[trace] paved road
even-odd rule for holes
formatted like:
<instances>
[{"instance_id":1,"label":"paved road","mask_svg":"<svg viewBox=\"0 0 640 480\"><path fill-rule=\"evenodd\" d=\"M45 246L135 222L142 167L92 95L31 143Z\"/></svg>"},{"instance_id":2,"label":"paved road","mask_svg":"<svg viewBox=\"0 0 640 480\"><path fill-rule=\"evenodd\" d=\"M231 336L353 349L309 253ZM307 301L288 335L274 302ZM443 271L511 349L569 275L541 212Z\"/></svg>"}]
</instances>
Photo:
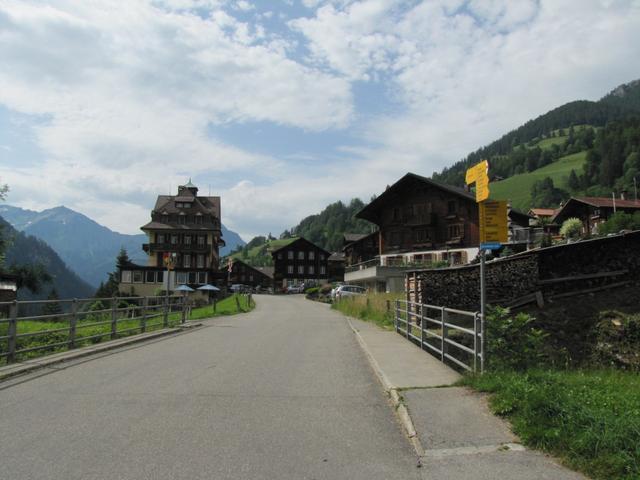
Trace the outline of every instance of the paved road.
<instances>
[{"instance_id":1,"label":"paved road","mask_svg":"<svg viewBox=\"0 0 640 480\"><path fill-rule=\"evenodd\" d=\"M0 478L15 479L385 479L416 479L422 473L375 377L343 318L321 305L296 297L258 296L258 307L252 314L211 320L202 329L86 359L53 371L0 384Z\"/></svg>"}]
</instances>

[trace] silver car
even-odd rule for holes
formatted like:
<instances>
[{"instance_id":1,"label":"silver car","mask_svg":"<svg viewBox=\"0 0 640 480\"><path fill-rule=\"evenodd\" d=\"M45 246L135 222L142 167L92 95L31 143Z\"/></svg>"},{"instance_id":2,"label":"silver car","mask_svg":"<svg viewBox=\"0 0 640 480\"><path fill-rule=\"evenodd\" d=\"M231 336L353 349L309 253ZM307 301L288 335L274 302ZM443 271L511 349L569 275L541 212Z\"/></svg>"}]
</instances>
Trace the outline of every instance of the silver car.
<instances>
[{"instance_id":1,"label":"silver car","mask_svg":"<svg viewBox=\"0 0 640 480\"><path fill-rule=\"evenodd\" d=\"M354 296L360 296L366 294L366 288L360 286L354 285L341 285L335 289L335 300L339 300L343 298Z\"/></svg>"}]
</instances>

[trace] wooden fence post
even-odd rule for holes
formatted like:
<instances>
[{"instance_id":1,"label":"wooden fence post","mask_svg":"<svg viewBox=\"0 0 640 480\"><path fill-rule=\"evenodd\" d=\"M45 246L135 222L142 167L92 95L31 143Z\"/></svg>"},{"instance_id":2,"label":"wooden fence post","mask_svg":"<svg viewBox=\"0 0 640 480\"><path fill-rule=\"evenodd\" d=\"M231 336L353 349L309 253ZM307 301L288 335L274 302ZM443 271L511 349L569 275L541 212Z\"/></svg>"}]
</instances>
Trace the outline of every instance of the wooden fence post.
<instances>
[{"instance_id":1,"label":"wooden fence post","mask_svg":"<svg viewBox=\"0 0 640 480\"><path fill-rule=\"evenodd\" d=\"M166 295L163 299L163 327L166 328L168 327L169 307L169 299Z\"/></svg>"},{"instance_id":2,"label":"wooden fence post","mask_svg":"<svg viewBox=\"0 0 640 480\"><path fill-rule=\"evenodd\" d=\"M76 331L77 321L78 303L77 298L74 298L72 303L71 312L71 316L69 326L69 333L68 348L71 349L75 348Z\"/></svg>"},{"instance_id":3,"label":"wooden fence post","mask_svg":"<svg viewBox=\"0 0 640 480\"><path fill-rule=\"evenodd\" d=\"M18 303L14 300L10 306L10 310L8 328L8 348L7 363L11 363L15 361L15 356L17 340L17 325Z\"/></svg>"},{"instance_id":4,"label":"wooden fence post","mask_svg":"<svg viewBox=\"0 0 640 480\"><path fill-rule=\"evenodd\" d=\"M145 333L146 329L147 313L148 302L148 298L146 295L142 300L142 313L140 327L141 333Z\"/></svg>"},{"instance_id":5,"label":"wooden fence post","mask_svg":"<svg viewBox=\"0 0 640 480\"><path fill-rule=\"evenodd\" d=\"M239 296L240 295L236 294L235 299L236 302L237 312L240 312L241 310L240 305Z\"/></svg>"},{"instance_id":6,"label":"wooden fence post","mask_svg":"<svg viewBox=\"0 0 640 480\"><path fill-rule=\"evenodd\" d=\"M394 321L396 333L399 333L399 299L396 299L395 302L395 310Z\"/></svg>"},{"instance_id":7,"label":"wooden fence post","mask_svg":"<svg viewBox=\"0 0 640 480\"><path fill-rule=\"evenodd\" d=\"M116 297L112 297L111 302L111 335L110 337L113 341L117 336L117 299Z\"/></svg>"},{"instance_id":8,"label":"wooden fence post","mask_svg":"<svg viewBox=\"0 0 640 480\"><path fill-rule=\"evenodd\" d=\"M478 327L479 319L478 312L474 312L474 341L473 346L474 350L473 369L474 373L477 373L477 367L478 353L479 355L478 348Z\"/></svg>"}]
</instances>

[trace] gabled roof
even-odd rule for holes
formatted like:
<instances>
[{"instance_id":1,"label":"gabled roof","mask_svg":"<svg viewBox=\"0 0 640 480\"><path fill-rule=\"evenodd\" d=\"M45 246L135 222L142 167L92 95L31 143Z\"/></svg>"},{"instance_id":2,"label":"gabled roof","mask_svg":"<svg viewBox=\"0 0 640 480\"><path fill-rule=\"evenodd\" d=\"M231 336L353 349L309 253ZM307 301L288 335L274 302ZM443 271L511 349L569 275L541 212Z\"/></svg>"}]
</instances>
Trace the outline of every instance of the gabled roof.
<instances>
[{"instance_id":1,"label":"gabled roof","mask_svg":"<svg viewBox=\"0 0 640 480\"><path fill-rule=\"evenodd\" d=\"M529 210L529 214L538 217L547 217L555 215L559 209L547 208L532 208Z\"/></svg>"},{"instance_id":2,"label":"gabled roof","mask_svg":"<svg viewBox=\"0 0 640 480\"><path fill-rule=\"evenodd\" d=\"M233 266L240 264L258 273L266 276L270 278L273 278L274 267L255 267L241 260L233 258Z\"/></svg>"},{"instance_id":3,"label":"gabled roof","mask_svg":"<svg viewBox=\"0 0 640 480\"><path fill-rule=\"evenodd\" d=\"M293 245L300 243L306 243L313 246L327 254L327 257L331 255L331 252L329 252L321 247L320 247L312 242L302 237L297 238L291 242L276 249L271 252L272 256L277 252L281 250L290 248Z\"/></svg>"},{"instance_id":4,"label":"gabled roof","mask_svg":"<svg viewBox=\"0 0 640 480\"><path fill-rule=\"evenodd\" d=\"M344 233L343 237L344 241L345 244L355 242L364 238L368 236L370 234L360 234L348 233Z\"/></svg>"},{"instance_id":5,"label":"gabled roof","mask_svg":"<svg viewBox=\"0 0 640 480\"><path fill-rule=\"evenodd\" d=\"M273 279L275 268L272 266L265 266L263 267L256 267L256 271L257 270L266 276L272 279Z\"/></svg>"},{"instance_id":6,"label":"gabled roof","mask_svg":"<svg viewBox=\"0 0 640 480\"><path fill-rule=\"evenodd\" d=\"M412 173L407 173L395 183L389 187L379 196L367 205L359 212L355 216L375 223L376 215L377 210L386 202L395 195L401 193L406 186L413 182L417 182L425 184L436 189L442 190L449 193L457 196L465 200L475 202L475 195L461 188L437 182L429 178Z\"/></svg>"},{"instance_id":7,"label":"gabled roof","mask_svg":"<svg viewBox=\"0 0 640 480\"><path fill-rule=\"evenodd\" d=\"M338 262L345 261L345 254L340 252L334 252L329 256L328 260L332 262Z\"/></svg>"}]
</instances>

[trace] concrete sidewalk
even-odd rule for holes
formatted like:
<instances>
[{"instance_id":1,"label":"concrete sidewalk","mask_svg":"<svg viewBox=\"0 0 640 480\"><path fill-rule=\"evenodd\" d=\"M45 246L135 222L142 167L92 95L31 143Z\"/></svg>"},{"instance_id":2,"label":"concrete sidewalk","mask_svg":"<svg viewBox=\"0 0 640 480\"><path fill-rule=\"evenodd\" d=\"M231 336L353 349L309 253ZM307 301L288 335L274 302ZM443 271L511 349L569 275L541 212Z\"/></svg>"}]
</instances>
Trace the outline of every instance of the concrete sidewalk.
<instances>
[{"instance_id":1,"label":"concrete sidewalk","mask_svg":"<svg viewBox=\"0 0 640 480\"><path fill-rule=\"evenodd\" d=\"M425 478L438 479L474 480L504 478L515 480L551 479L558 480L585 480L584 476L560 466L554 459L543 454L525 449L511 430L508 424L490 412L486 397L467 388L453 386L460 378L459 374L393 331L386 331L372 324L349 317L349 322L381 382L395 404L400 419L421 460Z\"/></svg>"}]
</instances>

